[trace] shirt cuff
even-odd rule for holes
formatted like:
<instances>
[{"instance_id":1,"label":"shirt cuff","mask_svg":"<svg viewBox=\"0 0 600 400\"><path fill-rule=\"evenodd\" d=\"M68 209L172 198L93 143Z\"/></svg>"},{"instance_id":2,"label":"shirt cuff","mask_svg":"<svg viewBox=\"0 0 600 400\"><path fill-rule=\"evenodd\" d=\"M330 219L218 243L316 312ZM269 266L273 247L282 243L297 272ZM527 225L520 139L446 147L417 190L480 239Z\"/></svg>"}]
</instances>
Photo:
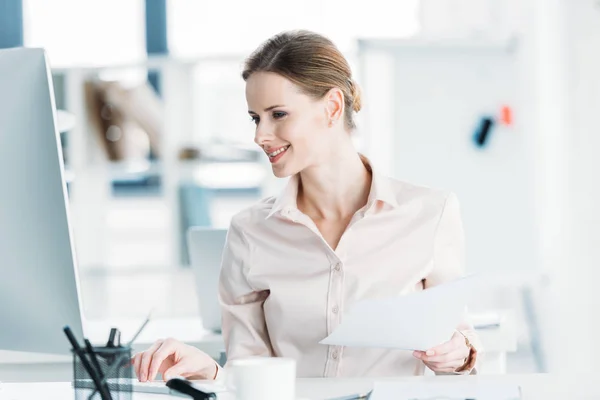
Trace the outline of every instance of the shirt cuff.
<instances>
[{"instance_id":1,"label":"shirt cuff","mask_svg":"<svg viewBox=\"0 0 600 400\"><path fill-rule=\"evenodd\" d=\"M215 362L217 369L217 370L213 379L215 381L220 381L224 380L225 375L224 373L224 369L219 364Z\"/></svg>"}]
</instances>

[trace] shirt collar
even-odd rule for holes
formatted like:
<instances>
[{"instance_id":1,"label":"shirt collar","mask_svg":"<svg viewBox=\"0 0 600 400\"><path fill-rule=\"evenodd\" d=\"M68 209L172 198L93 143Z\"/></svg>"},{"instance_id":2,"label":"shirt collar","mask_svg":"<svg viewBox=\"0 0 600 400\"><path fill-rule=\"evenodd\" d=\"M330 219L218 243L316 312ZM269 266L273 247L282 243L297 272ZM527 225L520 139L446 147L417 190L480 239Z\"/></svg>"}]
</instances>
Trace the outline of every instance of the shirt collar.
<instances>
[{"instance_id":1,"label":"shirt collar","mask_svg":"<svg viewBox=\"0 0 600 400\"><path fill-rule=\"evenodd\" d=\"M359 153L362 162L372 175L372 181L367 203L367 209L373 207L377 201L383 202L394 208L398 207L398 201L389 178L378 173L373 168L372 164L368 158ZM266 218L268 218L279 211L286 210L297 209L297 200L299 180L298 174L291 176L286 186L274 202L270 211Z\"/></svg>"},{"instance_id":2,"label":"shirt collar","mask_svg":"<svg viewBox=\"0 0 600 400\"><path fill-rule=\"evenodd\" d=\"M389 177L379 174L376 169L374 170L369 160L365 157L361 155L361 158L366 167L371 171L372 179L371 187L367 202L367 208L370 208L375 205L378 200L396 209L399 205L397 198L397 195L393 188L391 179Z\"/></svg>"},{"instance_id":3,"label":"shirt collar","mask_svg":"<svg viewBox=\"0 0 600 400\"><path fill-rule=\"evenodd\" d=\"M275 201L272 206L271 210L267 216L267 219L277 212L286 209L297 209L297 196L298 192L299 178L298 174L294 174L296 175L291 176L287 184L281 193L277 196Z\"/></svg>"}]
</instances>

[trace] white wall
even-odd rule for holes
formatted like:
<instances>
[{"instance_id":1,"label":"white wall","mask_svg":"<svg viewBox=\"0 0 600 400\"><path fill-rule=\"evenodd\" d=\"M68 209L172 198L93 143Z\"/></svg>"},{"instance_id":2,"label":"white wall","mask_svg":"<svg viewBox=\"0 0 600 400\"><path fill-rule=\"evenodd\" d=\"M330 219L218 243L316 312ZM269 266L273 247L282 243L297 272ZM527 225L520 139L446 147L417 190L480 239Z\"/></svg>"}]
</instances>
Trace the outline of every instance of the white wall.
<instances>
[{"instance_id":1,"label":"white wall","mask_svg":"<svg viewBox=\"0 0 600 400\"><path fill-rule=\"evenodd\" d=\"M544 103L548 112L554 111L567 122L562 129L544 137L544 142L550 142L563 148L561 158L553 159L547 154L546 168L548 172L556 170L551 164L558 165L566 175L560 188L563 200L561 210L563 219L562 230L556 232L553 267L554 278L548 292L552 307L549 320L554 322L550 332L554 333L547 347L552 370L568 373L587 372L595 370L600 350L600 307L600 290L597 286L600 275L600 235L597 230L600 225L600 188L598 184L600 137L596 121L600 112L600 12L597 2L592 0L558 0L544 1L538 0L536 10L543 19L537 23L546 24L546 40L541 40L541 46L545 51L540 60L539 72L554 70L544 83L560 94L561 77L565 77L566 93L562 101L558 100L554 107L550 104ZM559 31L564 23L564 34L561 39L553 36ZM563 71L556 69L550 60L562 65ZM546 113L544 117L552 121L552 114Z\"/></svg>"}]
</instances>

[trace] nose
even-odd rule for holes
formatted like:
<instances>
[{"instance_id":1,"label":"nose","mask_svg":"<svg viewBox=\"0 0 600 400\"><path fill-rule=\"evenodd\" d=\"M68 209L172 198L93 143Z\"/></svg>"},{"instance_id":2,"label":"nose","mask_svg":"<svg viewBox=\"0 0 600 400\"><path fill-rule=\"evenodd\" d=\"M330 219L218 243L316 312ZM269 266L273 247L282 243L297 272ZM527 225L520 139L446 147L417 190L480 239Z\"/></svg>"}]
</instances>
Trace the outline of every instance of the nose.
<instances>
[{"instance_id":1,"label":"nose","mask_svg":"<svg viewBox=\"0 0 600 400\"><path fill-rule=\"evenodd\" d=\"M274 136L272 131L266 123L260 122L256 129L255 133L255 137L254 139L255 143L261 147L263 147L272 140Z\"/></svg>"}]
</instances>

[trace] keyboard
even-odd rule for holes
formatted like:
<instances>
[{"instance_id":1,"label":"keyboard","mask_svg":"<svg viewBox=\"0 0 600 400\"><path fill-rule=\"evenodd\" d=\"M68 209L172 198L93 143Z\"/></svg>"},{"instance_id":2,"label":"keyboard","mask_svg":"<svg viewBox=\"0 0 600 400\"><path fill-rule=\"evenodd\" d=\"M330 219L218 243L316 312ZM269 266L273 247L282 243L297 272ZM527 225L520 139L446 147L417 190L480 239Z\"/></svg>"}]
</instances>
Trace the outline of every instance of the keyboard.
<instances>
[{"instance_id":1,"label":"keyboard","mask_svg":"<svg viewBox=\"0 0 600 400\"><path fill-rule=\"evenodd\" d=\"M130 380L130 384L132 385L132 391L135 392L147 393L160 394L175 394L170 388L166 386L165 382L161 380L144 382L140 382L135 378Z\"/></svg>"},{"instance_id":2,"label":"keyboard","mask_svg":"<svg viewBox=\"0 0 600 400\"><path fill-rule=\"evenodd\" d=\"M134 392L156 394L163 394L184 397L190 397L175 391L166 386L164 381L160 380L145 382L139 382L138 378L128 379L122 379L108 379L107 383L110 385L116 383L127 386L131 385L131 390ZM223 384L212 381L192 381L193 386L205 392L222 393L227 391ZM79 387L86 387L93 390L94 386L92 380L80 380L78 383Z\"/></svg>"},{"instance_id":3,"label":"keyboard","mask_svg":"<svg viewBox=\"0 0 600 400\"><path fill-rule=\"evenodd\" d=\"M131 379L132 391L134 392L147 393L162 394L181 395L184 397L190 397L174 391L167 387L164 381L160 380L145 382L140 382L135 378ZM205 392L222 393L227 391L223 384L212 381L192 381L193 386Z\"/></svg>"}]
</instances>

